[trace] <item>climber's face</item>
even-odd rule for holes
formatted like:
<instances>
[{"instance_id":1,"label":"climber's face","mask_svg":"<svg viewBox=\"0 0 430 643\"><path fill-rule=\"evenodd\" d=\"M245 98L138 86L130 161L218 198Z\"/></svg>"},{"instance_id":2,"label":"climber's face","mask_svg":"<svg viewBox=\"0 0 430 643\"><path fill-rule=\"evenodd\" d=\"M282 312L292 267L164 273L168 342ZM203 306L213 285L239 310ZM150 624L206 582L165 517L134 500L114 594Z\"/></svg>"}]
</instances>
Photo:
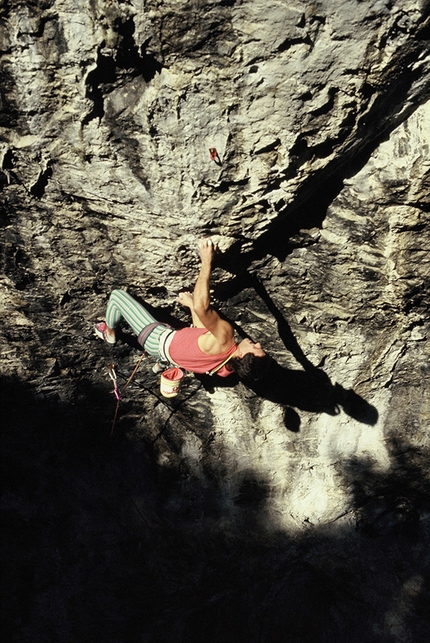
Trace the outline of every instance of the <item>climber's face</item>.
<instances>
[{"instance_id":1,"label":"climber's face","mask_svg":"<svg viewBox=\"0 0 430 643\"><path fill-rule=\"evenodd\" d=\"M266 355L265 351L262 348L259 342L255 343L250 340L247 338L243 340L238 344L238 356L241 357L248 353L252 353L257 356L262 357Z\"/></svg>"}]
</instances>

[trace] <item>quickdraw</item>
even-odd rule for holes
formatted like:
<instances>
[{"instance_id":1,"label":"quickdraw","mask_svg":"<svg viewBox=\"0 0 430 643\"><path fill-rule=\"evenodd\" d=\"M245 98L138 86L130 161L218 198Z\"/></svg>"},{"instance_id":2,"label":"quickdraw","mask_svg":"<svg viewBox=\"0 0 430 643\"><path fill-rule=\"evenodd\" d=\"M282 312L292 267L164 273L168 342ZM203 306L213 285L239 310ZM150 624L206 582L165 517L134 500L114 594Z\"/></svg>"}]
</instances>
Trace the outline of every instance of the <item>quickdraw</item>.
<instances>
[{"instance_id":1,"label":"quickdraw","mask_svg":"<svg viewBox=\"0 0 430 643\"><path fill-rule=\"evenodd\" d=\"M114 387L113 392L117 400L116 405L110 436L111 440L113 435L118 413L120 403L123 398L123 394L126 389L132 380L145 356L145 353L142 353L132 373L123 388L121 393L118 387L117 381L117 377L114 364L110 364L109 369L109 375L113 382Z\"/></svg>"},{"instance_id":2,"label":"quickdraw","mask_svg":"<svg viewBox=\"0 0 430 643\"><path fill-rule=\"evenodd\" d=\"M117 376L115 370L115 366L114 364L110 364L109 369L109 375L111 378L113 382L114 388L112 392L113 392L118 402L121 401L122 397L118 388L117 381Z\"/></svg>"}]
</instances>

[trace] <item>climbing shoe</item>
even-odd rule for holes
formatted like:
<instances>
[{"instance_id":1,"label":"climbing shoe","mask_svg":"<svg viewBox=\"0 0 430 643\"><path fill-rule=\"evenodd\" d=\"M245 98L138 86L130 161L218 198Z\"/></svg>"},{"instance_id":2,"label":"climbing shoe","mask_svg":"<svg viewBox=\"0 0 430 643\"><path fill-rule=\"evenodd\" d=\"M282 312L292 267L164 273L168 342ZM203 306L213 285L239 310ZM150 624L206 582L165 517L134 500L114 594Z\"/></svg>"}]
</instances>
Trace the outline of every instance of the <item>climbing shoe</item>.
<instances>
[{"instance_id":1,"label":"climbing shoe","mask_svg":"<svg viewBox=\"0 0 430 643\"><path fill-rule=\"evenodd\" d=\"M116 339L114 338L109 337L107 333L107 327L106 322L102 321L95 324L94 329L95 335L106 342L111 345L113 345L116 343Z\"/></svg>"}]
</instances>

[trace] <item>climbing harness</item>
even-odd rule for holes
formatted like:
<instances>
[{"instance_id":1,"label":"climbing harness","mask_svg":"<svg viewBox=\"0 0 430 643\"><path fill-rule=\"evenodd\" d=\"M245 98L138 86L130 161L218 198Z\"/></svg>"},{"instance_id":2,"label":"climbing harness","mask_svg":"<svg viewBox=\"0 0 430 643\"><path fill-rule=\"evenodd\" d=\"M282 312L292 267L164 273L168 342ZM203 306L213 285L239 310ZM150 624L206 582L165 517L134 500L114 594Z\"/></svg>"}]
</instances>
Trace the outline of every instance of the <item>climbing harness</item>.
<instances>
[{"instance_id":1,"label":"climbing harness","mask_svg":"<svg viewBox=\"0 0 430 643\"><path fill-rule=\"evenodd\" d=\"M143 347L146 341L151 333L156 327L163 326L167 329L171 329L173 330L171 326L170 325L159 322L155 322L150 324L144 327L144 328L141 332L138 337L138 343Z\"/></svg>"}]
</instances>

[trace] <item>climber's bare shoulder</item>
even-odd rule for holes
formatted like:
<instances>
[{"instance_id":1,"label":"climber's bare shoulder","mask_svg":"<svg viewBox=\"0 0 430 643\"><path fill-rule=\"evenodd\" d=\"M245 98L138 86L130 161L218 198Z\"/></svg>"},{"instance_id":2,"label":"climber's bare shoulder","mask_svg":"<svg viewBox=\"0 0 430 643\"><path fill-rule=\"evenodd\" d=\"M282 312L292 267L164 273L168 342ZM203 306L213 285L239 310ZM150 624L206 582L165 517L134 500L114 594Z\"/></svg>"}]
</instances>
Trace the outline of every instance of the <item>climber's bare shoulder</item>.
<instances>
[{"instance_id":1,"label":"climber's bare shoulder","mask_svg":"<svg viewBox=\"0 0 430 643\"><path fill-rule=\"evenodd\" d=\"M234 344L234 330L231 324L219 316L217 312L211 309L210 314L204 321L204 326L208 332L201 335L198 341L199 348L206 354L218 354L229 350Z\"/></svg>"}]
</instances>

